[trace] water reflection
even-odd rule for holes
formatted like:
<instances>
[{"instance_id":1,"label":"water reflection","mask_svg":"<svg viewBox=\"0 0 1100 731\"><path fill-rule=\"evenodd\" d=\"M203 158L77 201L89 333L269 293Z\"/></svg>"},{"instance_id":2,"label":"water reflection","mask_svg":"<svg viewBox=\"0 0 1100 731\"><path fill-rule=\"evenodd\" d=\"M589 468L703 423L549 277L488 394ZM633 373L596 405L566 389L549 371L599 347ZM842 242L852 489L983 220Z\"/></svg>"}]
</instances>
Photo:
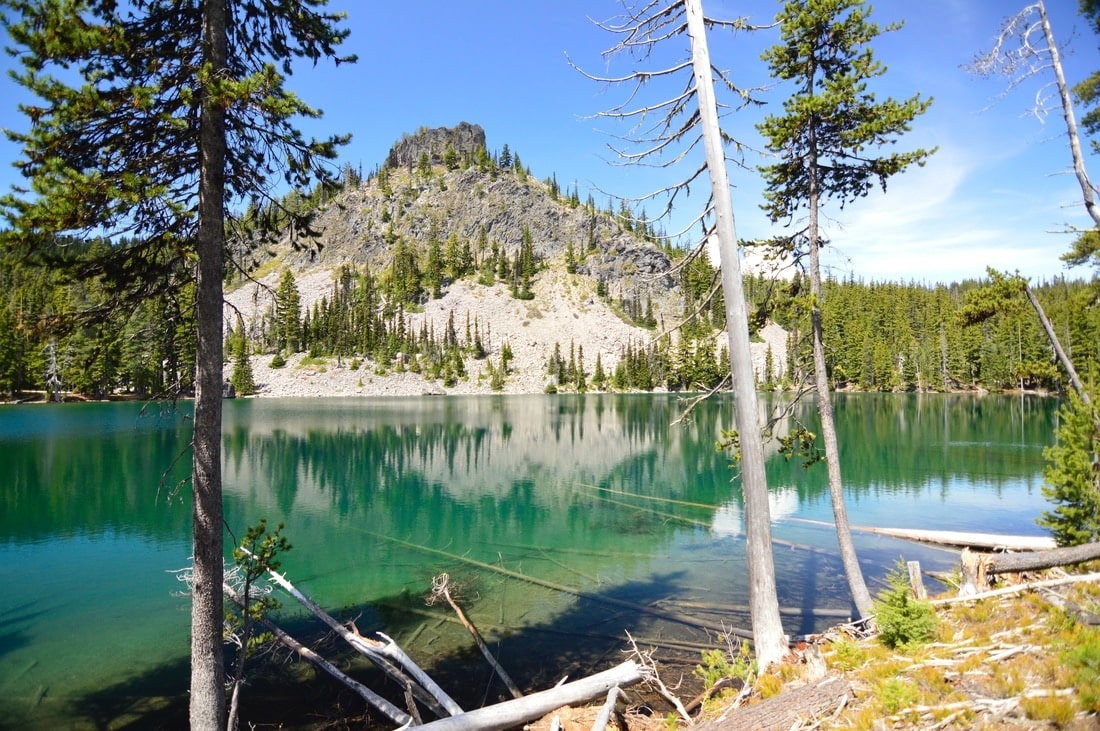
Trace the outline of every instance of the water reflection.
<instances>
[{"instance_id":1,"label":"water reflection","mask_svg":"<svg viewBox=\"0 0 1100 731\"><path fill-rule=\"evenodd\" d=\"M735 423L728 396L701 403L683 423L674 424L686 403L674 395L599 395L565 396L308 400L241 400L225 403L224 473L227 526L238 537L255 521L284 522L294 549L283 561L287 574L324 605L360 616L360 628L385 627L415 637L443 663L448 649L469 643L459 632L445 642L419 627L431 576L446 570L467 587L470 613L485 631L528 641L516 655L538 653L535 637L589 662L619 641L624 627L672 637L673 630L651 628L652 617L599 609L591 596L613 596L647 606L724 608L708 622L747 624L742 505L739 483L727 455L715 448L722 429ZM143 418L137 405L5 407L0 418L0 566L0 706L13 697L24 711L40 687L52 698L74 697L110 686L152 668L181 662L186 653L187 607L167 570L186 564L190 550L187 490L170 502L165 491L188 474L186 410ZM836 409L849 512L854 523L890 526L1038 532L1032 520L1044 506L1039 490L1043 447L1052 442L1056 404L1050 400L993 397L855 394L837 396ZM767 464L780 596L787 632L809 632L833 620L819 610L845 611L850 605L831 530L786 518L831 521L824 464L808 470L772 451ZM862 533L856 545L872 583L901 555L944 568L954 560L950 555ZM596 631L608 635L602 649L565 646L563 635ZM817 430L813 402L795 406L790 418ZM90 658L74 664L74 643ZM79 642L57 627L79 628ZM544 582L523 583L514 573Z\"/></svg>"}]
</instances>

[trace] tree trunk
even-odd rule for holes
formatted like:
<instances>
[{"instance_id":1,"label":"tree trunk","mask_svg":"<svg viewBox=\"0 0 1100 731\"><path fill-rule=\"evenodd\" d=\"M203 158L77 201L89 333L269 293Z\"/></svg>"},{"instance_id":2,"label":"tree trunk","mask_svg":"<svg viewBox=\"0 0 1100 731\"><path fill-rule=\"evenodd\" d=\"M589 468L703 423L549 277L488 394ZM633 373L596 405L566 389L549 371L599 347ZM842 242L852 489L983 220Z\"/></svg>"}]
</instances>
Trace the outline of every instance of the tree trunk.
<instances>
[{"instance_id":1,"label":"tree trunk","mask_svg":"<svg viewBox=\"0 0 1100 731\"><path fill-rule=\"evenodd\" d=\"M701 731L737 731L743 729L785 731L789 729L806 727L806 722L820 719L838 708L846 697L850 698L853 692L850 683L839 677L831 676L813 683L786 691L763 701L733 711L722 721L707 722L693 727Z\"/></svg>"},{"instance_id":2,"label":"tree trunk","mask_svg":"<svg viewBox=\"0 0 1100 731\"><path fill-rule=\"evenodd\" d=\"M419 727L425 731L498 731L523 725L563 706L581 704L606 695L613 687L633 685L645 679L646 673L645 669L633 661L627 661L615 667L592 676L523 697L435 721Z\"/></svg>"},{"instance_id":3,"label":"tree trunk","mask_svg":"<svg viewBox=\"0 0 1100 731\"><path fill-rule=\"evenodd\" d=\"M224 264L224 205L226 137L224 108L204 94L200 122L198 229L195 246L198 259L196 293L197 322L196 365L192 475L193 501L193 573L192 598L190 724L192 729L219 731L225 726L224 656L222 643L223 615L223 517L221 471L221 452L223 332L222 311ZM203 4L203 60L217 74L227 67L226 0L206 0Z\"/></svg>"},{"instance_id":4,"label":"tree trunk","mask_svg":"<svg viewBox=\"0 0 1100 731\"><path fill-rule=\"evenodd\" d=\"M1070 94L1065 78L1060 56L1049 21L1043 0L1038 0L1037 4L1043 31L1051 56L1051 63L1055 76L1071 151L1074 173L1081 190L1084 205L1095 225L1100 226L1100 208L1096 205L1093 186L1086 172L1081 146Z\"/></svg>"},{"instance_id":5,"label":"tree trunk","mask_svg":"<svg viewBox=\"0 0 1100 731\"><path fill-rule=\"evenodd\" d=\"M1067 373L1073 388L1078 396L1086 405L1090 404L1090 398L1079 377L1072 362L1064 350L1054 329L1041 304L1026 281L1024 281L1023 286L1025 294L1035 311L1048 337L1060 363Z\"/></svg>"},{"instance_id":6,"label":"tree trunk","mask_svg":"<svg viewBox=\"0 0 1100 731\"><path fill-rule=\"evenodd\" d=\"M812 345L816 394L826 461L829 489L840 556L854 604L861 618L865 619L871 616L873 602L860 568L847 515L836 430L824 348L821 303L823 292L820 269L820 243L818 223L820 199L818 184L819 164L815 130L812 124L809 133L809 208L808 242L810 262ZM812 93L816 74L811 71L808 84Z\"/></svg>"},{"instance_id":7,"label":"tree trunk","mask_svg":"<svg viewBox=\"0 0 1100 731\"><path fill-rule=\"evenodd\" d=\"M1046 569L1077 564L1089 561L1100 559L1100 543L1089 543L1080 545L1026 553L984 555L987 574L997 574Z\"/></svg>"},{"instance_id":8,"label":"tree trunk","mask_svg":"<svg viewBox=\"0 0 1100 731\"><path fill-rule=\"evenodd\" d=\"M745 524L751 610L755 652L761 670L783 657L788 650L779 613L772 547L767 484L754 374L752 368L748 322L725 154L719 122L701 0L684 0L691 46L697 97L708 171L711 183L715 218L714 234L718 243L737 425L741 450L741 474L745 507Z\"/></svg>"}]
</instances>

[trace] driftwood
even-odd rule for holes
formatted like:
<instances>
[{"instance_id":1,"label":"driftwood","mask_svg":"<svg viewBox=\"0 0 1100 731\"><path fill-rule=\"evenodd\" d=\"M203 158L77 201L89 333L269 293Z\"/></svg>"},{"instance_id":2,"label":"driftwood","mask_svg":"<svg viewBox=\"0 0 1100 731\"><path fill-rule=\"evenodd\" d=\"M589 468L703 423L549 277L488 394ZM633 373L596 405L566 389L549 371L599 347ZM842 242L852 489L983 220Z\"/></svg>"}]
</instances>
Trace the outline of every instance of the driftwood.
<instances>
[{"instance_id":1,"label":"driftwood","mask_svg":"<svg viewBox=\"0 0 1100 731\"><path fill-rule=\"evenodd\" d=\"M1055 543L1052 538L1039 536L1012 536L975 532L918 529L885 528L853 525L850 530L896 538L948 548L984 548L990 550L1034 551L1055 548ZM836 529L833 523L803 518L783 518L785 521Z\"/></svg>"},{"instance_id":2,"label":"driftwood","mask_svg":"<svg viewBox=\"0 0 1100 731\"><path fill-rule=\"evenodd\" d=\"M262 618L260 622L279 642L342 683L358 695L368 704L398 724L403 726L412 722L412 717L399 709L388 701L357 681L348 676L312 650L302 644L266 618ZM236 603L244 609L244 599L228 584L223 584L223 591Z\"/></svg>"},{"instance_id":3,"label":"driftwood","mask_svg":"<svg viewBox=\"0 0 1100 731\"><path fill-rule=\"evenodd\" d=\"M943 546L981 548L992 550L1035 551L1050 549L1056 547L1053 539L1049 537L1009 536L996 534L969 532L911 529L902 529L852 526L852 529L870 533Z\"/></svg>"},{"instance_id":4,"label":"driftwood","mask_svg":"<svg viewBox=\"0 0 1100 731\"><path fill-rule=\"evenodd\" d=\"M520 698L445 718L421 726L417 730L430 731L499 731L520 726L564 706L586 703L605 695L613 688L633 685L646 679L647 673L643 667L632 661L627 661L613 668L594 675Z\"/></svg>"},{"instance_id":5,"label":"driftwood","mask_svg":"<svg viewBox=\"0 0 1100 731\"><path fill-rule=\"evenodd\" d=\"M433 578L433 584L432 599L440 597L444 598L454 611L465 628L469 631L482 654L501 680L507 687L513 698L522 698L523 694L510 676L499 663L488 648L476 626L469 620L461 608L451 595L449 587L449 576L446 572Z\"/></svg>"},{"instance_id":6,"label":"driftwood","mask_svg":"<svg viewBox=\"0 0 1100 731\"><path fill-rule=\"evenodd\" d=\"M812 721L831 714L844 705L853 693L848 681L837 676L829 676L819 681L786 691L761 702L735 709L725 717L715 721L705 722L692 727L701 731L738 731L742 729L786 731L805 721Z\"/></svg>"},{"instance_id":7,"label":"driftwood","mask_svg":"<svg viewBox=\"0 0 1100 731\"><path fill-rule=\"evenodd\" d=\"M1024 554L999 554L986 557L986 573L997 574L1046 569L1077 564L1093 560L1100 559L1100 542L1068 547L1064 547Z\"/></svg>"},{"instance_id":8,"label":"driftwood","mask_svg":"<svg viewBox=\"0 0 1100 731\"><path fill-rule=\"evenodd\" d=\"M268 574L272 580L286 591L345 640L355 650L366 657L424 704L438 716L456 715L463 712L460 706L420 668L390 639L382 635L388 641L384 643L360 635L339 622L306 596L282 575L269 570Z\"/></svg>"},{"instance_id":9,"label":"driftwood","mask_svg":"<svg viewBox=\"0 0 1100 731\"><path fill-rule=\"evenodd\" d=\"M1060 578L1017 585L984 592L967 596L960 596L931 600L932 606L941 606L995 597L1006 596L1033 590L1069 584L1091 582L1100 582L1100 571L1095 573L1076 575Z\"/></svg>"},{"instance_id":10,"label":"driftwood","mask_svg":"<svg viewBox=\"0 0 1100 731\"><path fill-rule=\"evenodd\" d=\"M608 691L605 701L596 719L593 724L591 731L605 731L607 725L614 710L619 697L622 693L621 689L617 685Z\"/></svg>"}]
</instances>

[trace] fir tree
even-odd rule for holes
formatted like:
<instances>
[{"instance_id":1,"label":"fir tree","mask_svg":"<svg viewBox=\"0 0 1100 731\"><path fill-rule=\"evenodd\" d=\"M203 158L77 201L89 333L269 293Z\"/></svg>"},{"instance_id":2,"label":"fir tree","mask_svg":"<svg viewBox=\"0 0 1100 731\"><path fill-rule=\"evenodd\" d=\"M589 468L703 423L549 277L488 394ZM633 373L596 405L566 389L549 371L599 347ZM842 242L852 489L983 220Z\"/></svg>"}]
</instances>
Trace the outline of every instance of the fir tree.
<instances>
[{"instance_id":1,"label":"fir tree","mask_svg":"<svg viewBox=\"0 0 1100 731\"><path fill-rule=\"evenodd\" d=\"M1062 546L1067 546L1100 541L1100 426L1097 415L1093 408L1074 393L1070 393L1069 398L1060 411L1061 423L1057 431L1057 442L1043 453L1047 463L1044 471L1045 485L1041 488L1045 498L1056 505L1053 510L1044 512L1037 521L1042 526L1050 529L1057 543Z\"/></svg>"}]
</instances>

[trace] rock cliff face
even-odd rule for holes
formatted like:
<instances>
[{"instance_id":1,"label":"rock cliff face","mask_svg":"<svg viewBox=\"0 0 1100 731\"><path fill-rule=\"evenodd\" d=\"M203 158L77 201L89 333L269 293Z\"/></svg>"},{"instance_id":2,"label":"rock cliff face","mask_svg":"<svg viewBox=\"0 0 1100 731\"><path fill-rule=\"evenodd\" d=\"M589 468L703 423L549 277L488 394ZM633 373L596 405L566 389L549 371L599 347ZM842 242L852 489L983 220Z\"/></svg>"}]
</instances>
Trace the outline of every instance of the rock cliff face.
<instances>
[{"instance_id":1,"label":"rock cliff face","mask_svg":"<svg viewBox=\"0 0 1100 731\"><path fill-rule=\"evenodd\" d=\"M264 264L260 284L246 284L228 295L227 323L232 327L239 311L247 323L256 323L273 311L275 288L282 270L291 269L298 283L304 309L333 292L334 276L344 264L383 277L392 265L398 241L425 262L431 241L437 246L466 248L477 264L497 250L512 260L528 233L538 265L532 301L516 300L501 281L485 287L477 274L443 284L441 297L426 300L405 313L409 328L441 333L451 320L481 323L488 331L490 357L496 360L506 342L515 356L506 391L521 393L541 392L547 384L547 361L557 346L568 353L574 344L583 353L590 371L598 356L609 373L627 348L651 343L658 332L675 329L683 310L683 296L668 254L649 239L624 229L615 215L553 190L551 185L519 170L490 170L468 165L468 153L485 146L485 133L479 126L463 123L454 128L424 129L395 143L382 171L324 203L312 225L317 238L305 248L295 245L288 233L281 244L265 249L274 259ZM437 386L409 373L377 375L343 367L271 370L258 363L257 379L266 395L409 394L437 392ZM489 393L484 362L472 361L466 365L471 377L446 393ZM779 332L771 339L774 374L785 362L785 335ZM653 314L657 327L644 328L629 318L628 303ZM441 161L450 146L465 160L453 169ZM757 370L763 368L767 344L756 344ZM435 165L426 171L419 160L426 150Z\"/></svg>"},{"instance_id":2,"label":"rock cliff face","mask_svg":"<svg viewBox=\"0 0 1100 731\"><path fill-rule=\"evenodd\" d=\"M427 152L430 161L434 164L441 164L448 149L452 148L460 157L473 153L486 146L486 138L484 130L478 125L462 122L454 127L448 128L441 127L432 129L422 128L412 135L407 135L393 145L385 162L385 167L390 169L411 168L419 163L422 153Z\"/></svg>"}]
</instances>

